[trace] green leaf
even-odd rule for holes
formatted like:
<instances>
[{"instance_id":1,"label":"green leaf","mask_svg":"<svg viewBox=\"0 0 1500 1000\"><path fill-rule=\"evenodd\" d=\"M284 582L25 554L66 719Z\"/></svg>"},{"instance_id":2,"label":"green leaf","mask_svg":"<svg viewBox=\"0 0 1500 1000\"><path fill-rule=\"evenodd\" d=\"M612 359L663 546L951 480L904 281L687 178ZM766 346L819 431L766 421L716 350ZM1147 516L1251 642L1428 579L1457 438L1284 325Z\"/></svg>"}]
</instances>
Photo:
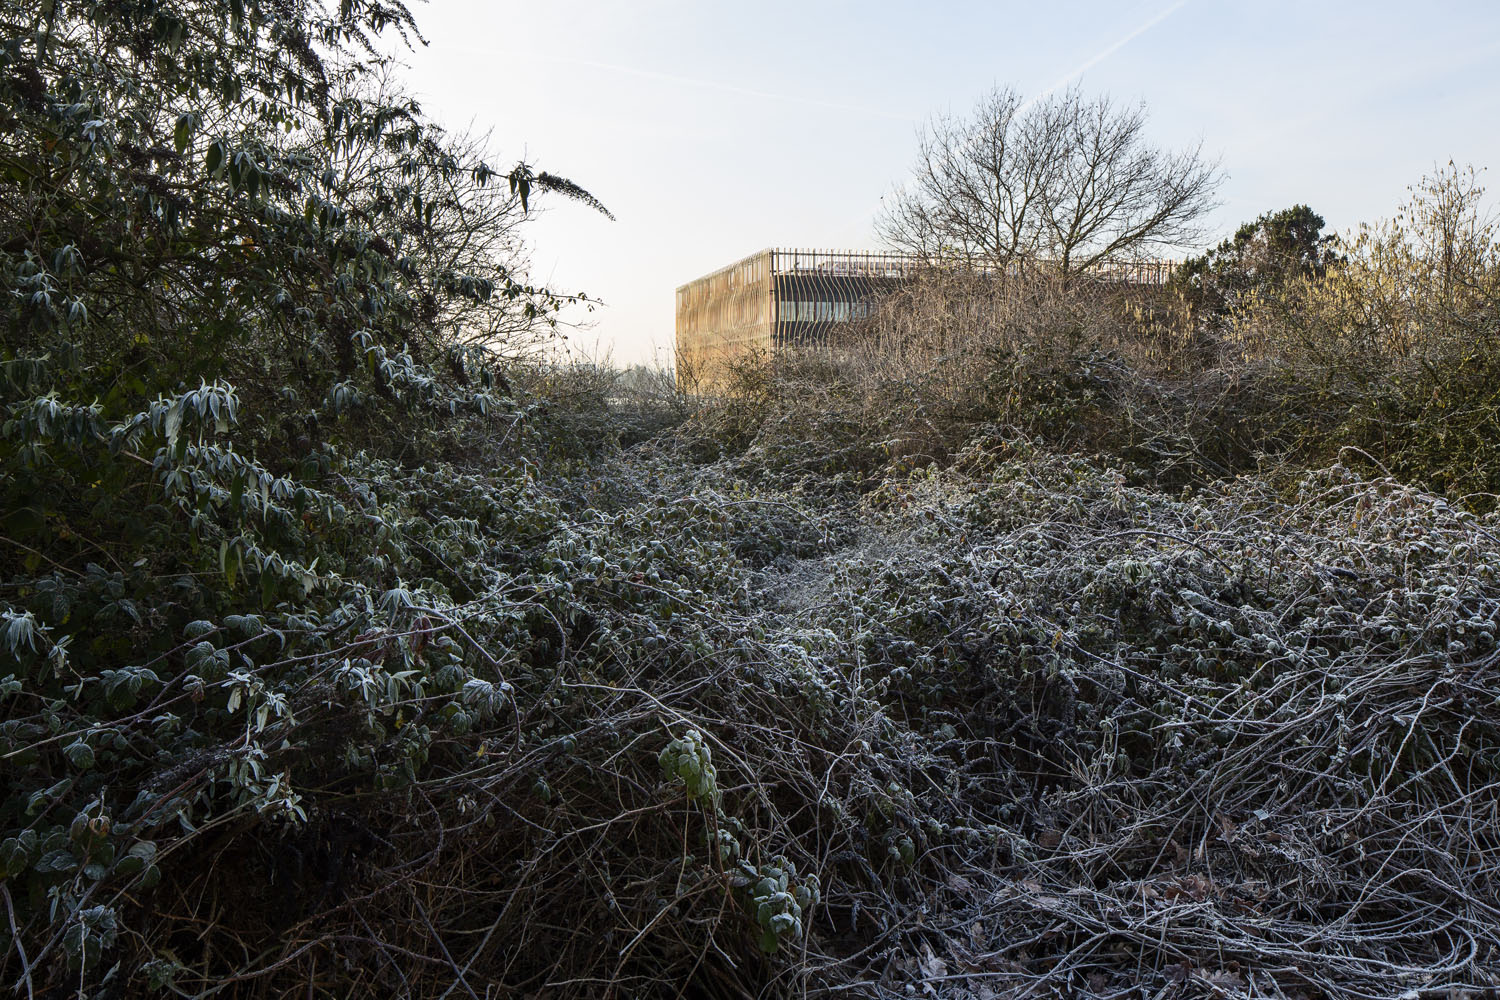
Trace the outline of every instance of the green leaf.
<instances>
[{"instance_id":1,"label":"green leaf","mask_svg":"<svg viewBox=\"0 0 1500 1000\"><path fill-rule=\"evenodd\" d=\"M116 861L113 867L113 873L120 876L131 876L143 871L146 865L145 860L127 854Z\"/></svg>"},{"instance_id":2,"label":"green leaf","mask_svg":"<svg viewBox=\"0 0 1500 1000\"><path fill-rule=\"evenodd\" d=\"M116 861L113 867L114 873L124 876L134 875L145 870L148 866L152 865L157 854L157 847L155 843L150 841L141 841L132 845L125 854Z\"/></svg>"},{"instance_id":3,"label":"green leaf","mask_svg":"<svg viewBox=\"0 0 1500 1000\"><path fill-rule=\"evenodd\" d=\"M179 402L173 404L168 410L164 422L164 431L169 451L175 451L179 437L183 420L183 405Z\"/></svg>"},{"instance_id":4,"label":"green leaf","mask_svg":"<svg viewBox=\"0 0 1500 1000\"><path fill-rule=\"evenodd\" d=\"M78 866L78 861L70 850L61 849L51 851L42 857L35 866L35 870L39 873L46 874L76 870Z\"/></svg>"},{"instance_id":5,"label":"green leaf","mask_svg":"<svg viewBox=\"0 0 1500 1000\"><path fill-rule=\"evenodd\" d=\"M189 112L180 116L177 120L174 131L174 144L179 155L185 151L189 143L196 124L195 116Z\"/></svg>"},{"instance_id":6,"label":"green leaf","mask_svg":"<svg viewBox=\"0 0 1500 1000\"><path fill-rule=\"evenodd\" d=\"M10 837L0 843L0 878L12 878L26 870L30 861L30 853L23 841L16 837Z\"/></svg>"},{"instance_id":7,"label":"green leaf","mask_svg":"<svg viewBox=\"0 0 1500 1000\"><path fill-rule=\"evenodd\" d=\"M73 767L79 770L89 770L95 766L95 755L93 750L84 740L79 740L64 748L64 756Z\"/></svg>"}]
</instances>

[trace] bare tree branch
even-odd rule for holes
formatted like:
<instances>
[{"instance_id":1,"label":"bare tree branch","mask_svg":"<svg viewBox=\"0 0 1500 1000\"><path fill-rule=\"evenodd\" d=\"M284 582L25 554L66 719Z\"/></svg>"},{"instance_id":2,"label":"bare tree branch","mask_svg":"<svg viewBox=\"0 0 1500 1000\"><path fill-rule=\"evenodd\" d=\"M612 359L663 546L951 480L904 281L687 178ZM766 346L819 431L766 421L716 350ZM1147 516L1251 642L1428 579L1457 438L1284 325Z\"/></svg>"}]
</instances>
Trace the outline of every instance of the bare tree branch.
<instances>
[{"instance_id":1,"label":"bare tree branch","mask_svg":"<svg viewBox=\"0 0 1500 1000\"><path fill-rule=\"evenodd\" d=\"M1151 146L1145 135L1147 116L1144 106L1122 107L1107 97L1087 100L1075 89L1028 104L1014 88L1000 88L983 97L969 117L938 116L922 132L912 181L889 196L876 228L888 246L931 260L951 260L1003 270L1043 263L1058 268L1064 278L1122 258L1197 244L1203 238L1202 220L1215 205L1214 194L1221 177L1217 162L1204 158L1201 146L1175 153Z\"/></svg>"}]
</instances>

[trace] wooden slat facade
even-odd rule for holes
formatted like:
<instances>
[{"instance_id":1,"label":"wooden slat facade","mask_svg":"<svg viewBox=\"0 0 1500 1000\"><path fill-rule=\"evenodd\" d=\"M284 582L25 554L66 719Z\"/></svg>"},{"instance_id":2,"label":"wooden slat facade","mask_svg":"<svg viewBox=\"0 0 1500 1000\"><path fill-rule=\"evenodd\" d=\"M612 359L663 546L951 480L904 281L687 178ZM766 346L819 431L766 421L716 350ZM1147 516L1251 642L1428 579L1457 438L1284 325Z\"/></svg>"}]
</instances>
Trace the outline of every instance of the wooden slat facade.
<instances>
[{"instance_id":1,"label":"wooden slat facade","mask_svg":"<svg viewBox=\"0 0 1500 1000\"><path fill-rule=\"evenodd\" d=\"M676 289L676 353L679 384L693 384L708 392L721 383L726 363L756 353L769 356L786 347L824 344L833 328L865 318L876 301L927 264L915 257L888 253L802 249L766 249ZM1093 270L1089 277L1111 283L1158 286L1169 280L1174 263L1162 260L1112 262ZM993 273L1010 273L1008 268Z\"/></svg>"},{"instance_id":2,"label":"wooden slat facade","mask_svg":"<svg viewBox=\"0 0 1500 1000\"><path fill-rule=\"evenodd\" d=\"M768 353L774 350L774 283L772 279L772 250L762 251L676 289L676 359L679 382L692 377L707 388L721 377L726 362L759 351Z\"/></svg>"}]
</instances>

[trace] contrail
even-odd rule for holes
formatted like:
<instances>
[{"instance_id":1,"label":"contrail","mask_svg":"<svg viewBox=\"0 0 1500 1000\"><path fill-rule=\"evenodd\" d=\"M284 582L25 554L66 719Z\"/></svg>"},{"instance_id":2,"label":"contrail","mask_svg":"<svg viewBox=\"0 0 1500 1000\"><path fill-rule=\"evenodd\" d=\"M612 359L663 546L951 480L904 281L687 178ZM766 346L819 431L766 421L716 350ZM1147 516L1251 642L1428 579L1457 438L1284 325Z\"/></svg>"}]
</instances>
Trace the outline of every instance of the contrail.
<instances>
[{"instance_id":1,"label":"contrail","mask_svg":"<svg viewBox=\"0 0 1500 1000\"><path fill-rule=\"evenodd\" d=\"M1189 3L1191 0L1175 0L1175 1L1124 35L1066 74L1051 86L1028 99L1018 110L1024 110L1067 84L1111 56L1132 41Z\"/></svg>"},{"instance_id":2,"label":"contrail","mask_svg":"<svg viewBox=\"0 0 1500 1000\"><path fill-rule=\"evenodd\" d=\"M861 114L867 116L912 123L915 118L884 109L742 87L711 80L688 77L617 64L561 55L525 53L525 57L538 61L563 63L612 72L644 79L755 98ZM492 55L493 53L475 49L464 49L477 54Z\"/></svg>"}]
</instances>

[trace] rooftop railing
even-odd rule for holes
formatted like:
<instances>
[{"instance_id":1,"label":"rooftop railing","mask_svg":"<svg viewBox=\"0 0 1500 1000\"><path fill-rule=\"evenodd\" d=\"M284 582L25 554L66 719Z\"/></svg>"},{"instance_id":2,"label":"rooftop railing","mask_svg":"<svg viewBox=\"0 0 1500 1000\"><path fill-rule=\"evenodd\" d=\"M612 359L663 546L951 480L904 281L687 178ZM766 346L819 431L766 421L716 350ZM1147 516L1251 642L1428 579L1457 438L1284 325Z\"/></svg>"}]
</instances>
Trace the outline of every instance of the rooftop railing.
<instances>
[{"instance_id":1,"label":"rooftop railing","mask_svg":"<svg viewBox=\"0 0 1500 1000\"><path fill-rule=\"evenodd\" d=\"M914 255L873 251L849 251L791 248L771 249L771 274L776 275L818 275L899 279L911 276L929 265L925 259ZM1177 262L1168 259L1144 258L1143 259L1110 261L1095 266L1084 272L1088 276L1109 281L1147 285L1164 285L1170 278ZM975 270L992 273L1001 269L992 266L978 266ZM1017 264L1003 269L1011 273L1019 273L1021 265Z\"/></svg>"}]
</instances>

